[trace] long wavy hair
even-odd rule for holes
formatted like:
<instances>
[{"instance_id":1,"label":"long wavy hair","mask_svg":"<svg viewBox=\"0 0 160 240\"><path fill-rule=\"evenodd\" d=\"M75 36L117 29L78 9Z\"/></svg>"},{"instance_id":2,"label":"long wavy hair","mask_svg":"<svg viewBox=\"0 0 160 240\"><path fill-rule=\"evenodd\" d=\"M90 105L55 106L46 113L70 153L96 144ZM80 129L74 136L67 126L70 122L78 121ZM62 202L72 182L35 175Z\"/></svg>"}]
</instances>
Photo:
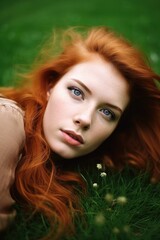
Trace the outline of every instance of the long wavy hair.
<instances>
[{"instance_id":1,"label":"long wavy hair","mask_svg":"<svg viewBox=\"0 0 160 240\"><path fill-rule=\"evenodd\" d=\"M85 35L79 33L73 29L64 34L63 45L59 54L50 54L46 60L38 64L30 73L25 76L25 80L20 88L5 89L0 91L9 98L16 100L25 112L25 122L26 142L23 152L23 156L17 167L15 184L19 198L23 200L37 211L43 212L50 221L52 229L57 229L58 236L63 232L68 230L73 231L74 227L73 222L74 216L82 210L78 200L78 186L85 190L85 184L81 176L77 173L67 170L62 167L57 167L47 142L44 137L42 125L43 117L47 102L46 94L49 88L53 86L72 66L83 61L87 61L92 56L98 55L106 61L112 63L126 79L130 86L130 102L121 119L116 129L108 139L102 144L98 150L94 152L94 158L101 158L108 167L121 169L126 165L133 165L140 169L150 171L152 181L160 180L160 93L157 84L160 80L160 78L150 67L140 52L127 41L117 34L104 27L91 28ZM85 165L85 158L89 158L89 156L83 157ZM55 42L52 51L57 43Z\"/></svg>"}]
</instances>

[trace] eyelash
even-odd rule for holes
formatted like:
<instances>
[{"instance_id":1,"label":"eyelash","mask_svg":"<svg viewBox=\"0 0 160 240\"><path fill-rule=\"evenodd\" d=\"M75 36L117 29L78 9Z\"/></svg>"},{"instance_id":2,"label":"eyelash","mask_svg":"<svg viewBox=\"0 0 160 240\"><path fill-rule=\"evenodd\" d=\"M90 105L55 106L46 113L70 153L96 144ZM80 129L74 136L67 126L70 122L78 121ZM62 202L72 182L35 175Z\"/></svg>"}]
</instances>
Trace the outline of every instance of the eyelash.
<instances>
[{"instance_id":1,"label":"eyelash","mask_svg":"<svg viewBox=\"0 0 160 240\"><path fill-rule=\"evenodd\" d=\"M72 86L67 88L71 93L74 97L79 99L80 97L83 101L84 99L84 92L80 89L78 87ZM113 113L110 109L104 108L99 110L101 111L99 112L103 112L104 117L108 119L110 121L114 121L116 120L116 116L114 112ZM104 114L103 110L104 112L106 109L107 111L110 115L109 117L108 114ZM81 94L77 95L75 94L75 91L79 92Z\"/></svg>"},{"instance_id":2,"label":"eyelash","mask_svg":"<svg viewBox=\"0 0 160 240\"><path fill-rule=\"evenodd\" d=\"M76 87L72 86L67 88L69 89L68 90L77 98L79 98L81 95L81 97L84 101L84 95L83 91ZM77 95L75 94L75 91L79 92L81 94Z\"/></svg>"},{"instance_id":3,"label":"eyelash","mask_svg":"<svg viewBox=\"0 0 160 240\"><path fill-rule=\"evenodd\" d=\"M114 112L113 112L109 109L104 108L104 109L100 109L101 113L102 111L103 113L105 116L106 117L107 117L109 121L113 121L116 120L116 116ZM103 111L105 111L105 110L109 113L107 114L106 115ZM110 116L107 115L110 114Z\"/></svg>"}]
</instances>

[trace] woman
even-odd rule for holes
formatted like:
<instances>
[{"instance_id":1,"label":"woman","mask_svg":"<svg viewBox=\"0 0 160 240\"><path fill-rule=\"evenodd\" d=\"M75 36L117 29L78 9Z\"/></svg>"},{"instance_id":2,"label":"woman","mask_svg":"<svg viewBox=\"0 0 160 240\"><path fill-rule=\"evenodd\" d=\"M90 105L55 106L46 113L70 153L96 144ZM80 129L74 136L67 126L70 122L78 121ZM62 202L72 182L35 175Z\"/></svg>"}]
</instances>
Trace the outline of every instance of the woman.
<instances>
[{"instance_id":1,"label":"woman","mask_svg":"<svg viewBox=\"0 0 160 240\"><path fill-rule=\"evenodd\" d=\"M72 171L72 164L77 163L85 165L88 161L90 166L100 159L108 167L120 169L129 164L141 169L145 169L150 172L152 182L158 181L160 177L160 153L159 149L160 141L160 94L156 85L160 78L147 64L139 52L125 40L108 29L99 27L90 30L87 35L83 37L79 34L72 31L61 53L50 58L44 63L39 66L27 76L28 82L18 89L1 89L4 98L1 98L1 127L3 131L3 136L1 156L1 180L0 191L3 196L1 200L1 215L2 229L7 225L9 216L13 218L15 213L9 210L14 200L22 202L36 210L45 214L49 220L53 230L57 226L57 237L66 231L72 231L74 227L72 221L76 213L81 210L78 200L77 184L85 189L84 181L79 174ZM9 191L15 179L15 183L12 189L12 198ZM15 176L14 171L16 167Z\"/></svg>"}]
</instances>

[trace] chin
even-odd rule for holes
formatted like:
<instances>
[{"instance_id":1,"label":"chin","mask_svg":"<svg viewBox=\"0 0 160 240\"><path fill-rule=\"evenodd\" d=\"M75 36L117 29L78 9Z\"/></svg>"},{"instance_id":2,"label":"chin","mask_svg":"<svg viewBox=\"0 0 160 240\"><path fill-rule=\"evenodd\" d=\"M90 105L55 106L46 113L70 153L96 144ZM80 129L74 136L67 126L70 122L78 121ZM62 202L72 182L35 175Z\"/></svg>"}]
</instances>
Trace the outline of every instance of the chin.
<instances>
[{"instance_id":1,"label":"chin","mask_svg":"<svg viewBox=\"0 0 160 240\"><path fill-rule=\"evenodd\" d=\"M55 150L54 148L53 152L58 156L65 159L72 159L77 157L76 154L70 153L64 150Z\"/></svg>"},{"instance_id":2,"label":"chin","mask_svg":"<svg viewBox=\"0 0 160 240\"><path fill-rule=\"evenodd\" d=\"M52 144L52 146L50 145L51 150L58 156L65 159L72 159L83 156L84 155L85 155L87 154L83 152L83 153L79 151L76 151L76 149L72 149L72 148L64 146L65 145L54 144L54 147Z\"/></svg>"},{"instance_id":3,"label":"chin","mask_svg":"<svg viewBox=\"0 0 160 240\"><path fill-rule=\"evenodd\" d=\"M56 153L62 158L67 159L73 159L77 157L79 157L74 155L75 156L71 155L67 154L69 155L65 154L61 154L60 152L60 154Z\"/></svg>"}]
</instances>

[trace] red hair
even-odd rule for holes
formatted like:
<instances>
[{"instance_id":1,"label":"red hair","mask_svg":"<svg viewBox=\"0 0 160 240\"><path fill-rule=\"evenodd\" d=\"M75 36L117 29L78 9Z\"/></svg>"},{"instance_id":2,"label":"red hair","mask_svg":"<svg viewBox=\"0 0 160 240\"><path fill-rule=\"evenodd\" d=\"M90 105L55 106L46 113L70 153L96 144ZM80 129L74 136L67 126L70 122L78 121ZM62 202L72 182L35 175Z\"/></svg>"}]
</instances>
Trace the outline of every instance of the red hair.
<instances>
[{"instance_id":1,"label":"red hair","mask_svg":"<svg viewBox=\"0 0 160 240\"><path fill-rule=\"evenodd\" d=\"M134 165L140 169L146 169L151 172L152 180L159 180L160 176L160 153L159 149L160 143L160 95L155 83L159 81L160 77L153 72L141 55L132 45L125 40L108 29L101 27L91 29L85 37L73 31L71 31L62 52L57 56L52 56L44 63L27 75L27 84L19 89L13 89L1 91L8 97L16 100L25 112L25 120L26 142L22 159L19 163L16 172L16 188L20 198L39 211L43 212L48 218L53 228L58 225L58 233L65 231L70 227L71 232L73 229L73 225L72 221L75 213L80 211L80 206L78 203L77 184L84 189L85 185L82 179L77 173L70 171L66 171L62 168L56 166L47 142L45 140L42 127L43 116L47 102L46 97L47 90L52 86L74 65L80 62L88 60L92 55L98 55L106 61L111 62L121 73L126 79L130 86L130 103L120 121L117 128L95 153L100 152L102 159L107 166L120 169L128 164Z\"/></svg>"}]
</instances>

